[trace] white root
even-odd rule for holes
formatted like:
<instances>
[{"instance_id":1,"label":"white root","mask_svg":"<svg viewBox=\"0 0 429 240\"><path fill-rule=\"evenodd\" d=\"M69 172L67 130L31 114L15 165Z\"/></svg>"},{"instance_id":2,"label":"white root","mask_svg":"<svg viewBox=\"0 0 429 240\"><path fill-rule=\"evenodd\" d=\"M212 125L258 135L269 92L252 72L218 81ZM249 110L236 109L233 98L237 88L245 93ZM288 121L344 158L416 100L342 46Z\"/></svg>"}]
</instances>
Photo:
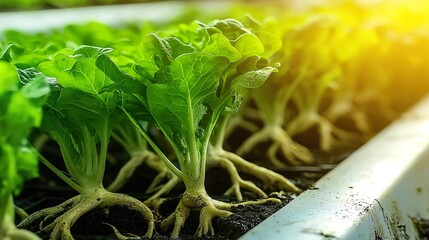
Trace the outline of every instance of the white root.
<instances>
[{"instance_id":1,"label":"white root","mask_svg":"<svg viewBox=\"0 0 429 240\"><path fill-rule=\"evenodd\" d=\"M214 167L218 165L226 170L229 174L232 182L231 187L223 195L230 196L235 196L239 202L243 200L241 188L244 188L251 191L255 193L260 197L264 198L268 196L263 190L256 186L253 182L244 180L241 178L236 168L232 162L228 159L224 157L220 156L212 156L208 158L208 168Z\"/></svg>"},{"instance_id":2,"label":"white root","mask_svg":"<svg viewBox=\"0 0 429 240\"><path fill-rule=\"evenodd\" d=\"M264 126L261 130L255 133L251 136L238 148L237 153L238 155L242 156L250 151L260 144L267 141L271 141L271 144L267 152L269 160L276 166L281 167L285 167L286 163L276 157L278 150L282 153L290 163L290 164L297 165L304 163L306 164L310 164L314 162L314 158L309 149L305 147L294 141L286 131L280 126Z\"/></svg>"},{"instance_id":3,"label":"white root","mask_svg":"<svg viewBox=\"0 0 429 240\"><path fill-rule=\"evenodd\" d=\"M159 172L159 178L167 177L169 176L168 172L169 172L155 154L147 150L142 151L137 151L133 153L131 159L127 161L125 165L121 168L116 178L107 188L108 191L115 192L119 191L129 180L137 168L143 164L145 164L151 168ZM152 183L151 187L156 189L157 185ZM162 182L162 179L157 180Z\"/></svg>"},{"instance_id":4,"label":"white root","mask_svg":"<svg viewBox=\"0 0 429 240\"><path fill-rule=\"evenodd\" d=\"M359 136L336 127L328 120L320 114L311 113L309 114L304 114L298 115L295 119L291 121L288 125L287 131L290 135L292 137L309 129L314 126L318 127L319 134L320 136L319 145L322 150L327 152L332 150L334 147L343 145L344 146L352 146L359 141Z\"/></svg>"},{"instance_id":5,"label":"white root","mask_svg":"<svg viewBox=\"0 0 429 240\"><path fill-rule=\"evenodd\" d=\"M147 200L151 200L159 197L165 194L167 194L175 187L180 183L183 181L180 178L173 174L168 178L170 178L167 183L159 186L161 187L157 188L157 191Z\"/></svg>"},{"instance_id":6,"label":"white root","mask_svg":"<svg viewBox=\"0 0 429 240\"><path fill-rule=\"evenodd\" d=\"M22 229L14 228L6 232L5 236L0 236L2 240L40 240L40 238L32 232Z\"/></svg>"},{"instance_id":7,"label":"white root","mask_svg":"<svg viewBox=\"0 0 429 240\"><path fill-rule=\"evenodd\" d=\"M40 231L51 232L50 239L55 240L72 240L74 239L71 233L71 228L78 219L88 212L96 208L102 208L116 205L119 206L123 206L138 212L143 216L147 223L148 227L145 237L151 237L154 229L154 218L150 209L141 202L125 194L113 193L102 188L96 190L90 194L77 196L55 207L41 210L31 215L20 224L17 226L21 227L25 227L37 221L41 222ZM54 218L56 219L47 226L43 227L43 221Z\"/></svg>"},{"instance_id":8,"label":"white root","mask_svg":"<svg viewBox=\"0 0 429 240\"><path fill-rule=\"evenodd\" d=\"M269 198L255 201L251 201L237 204L221 202L210 198L205 191L185 191L181 199L174 212L161 222L161 227L163 231L167 230L172 226L174 226L170 237L178 238L187 218L188 218L191 210L200 211L199 224L198 228L195 234L195 237L200 237L204 235L213 235L214 233L212 222L215 217L220 217L224 218L233 214L231 211L232 207L241 205L262 204L269 202L275 202L280 203L280 199Z\"/></svg>"},{"instance_id":9,"label":"white root","mask_svg":"<svg viewBox=\"0 0 429 240\"><path fill-rule=\"evenodd\" d=\"M254 123L245 119L243 116L239 115L235 115L231 117L226 128L225 133L225 138L228 138L233 133L235 129L239 128L239 127L244 129L252 134L258 131L261 128Z\"/></svg>"}]
</instances>

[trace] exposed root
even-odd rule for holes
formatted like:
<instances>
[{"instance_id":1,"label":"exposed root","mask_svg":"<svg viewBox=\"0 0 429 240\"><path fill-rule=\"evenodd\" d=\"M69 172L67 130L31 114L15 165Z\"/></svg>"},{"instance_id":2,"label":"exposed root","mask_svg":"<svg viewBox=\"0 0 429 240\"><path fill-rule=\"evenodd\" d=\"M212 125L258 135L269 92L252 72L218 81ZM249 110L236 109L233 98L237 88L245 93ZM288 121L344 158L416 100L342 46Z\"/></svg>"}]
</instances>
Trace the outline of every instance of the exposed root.
<instances>
[{"instance_id":1,"label":"exposed root","mask_svg":"<svg viewBox=\"0 0 429 240\"><path fill-rule=\"evenodd\" d=\"M23 229L13 228L6 232L4 236L3 237L0 233L0 238L3 240L40 240L40 238L32 232Z\"/></svg>"},{"instance_id":2,"label":"exposed root","mask_svg":"<svg viewBox=\"0 0 429 240\"><path fill-rule=\"evenodd\" d=\"M160 215L159 209L162 204L169 200L168 198L154 198L152 199L148 199L143 203L151 209L157 214Z\"/></svg>"},{"instance_id":3,"label":"exposed root","mask_svg":"<svg viewBox=\"0 0 429 240\"><path fill-rule=\"evenodd\" d=\"M255 133L251 136L238 148L237 153L242 156L246 153L250 152L254 148L258 145L262 143L268 141L272 141L267 153L269 160L276 166L280 167L284 167L287 165L277 157L278 150L286 157L290 164L297 165L304 163L310 164L314 162L314 158L309 150L305 147L294 141L289 135L282 127L278 126L265 126L261 130Z\"/></svg>"},{"instance_id":4,"label":"exposed root","mask_svg":"<svg viewBox=\"0 0 429 240\"><path fill-rule=\"evenodd\" d=\"M343 145L344 146L354 146L355 142L359 141L359 137L354 134L341 129L336 127L328 120L321 115L316 113L311 113L309 114L302 114L297 116L294 120L290 122L288 126L287 131L292 137L309 129L314 126L317 126L320 137L319 146L323 151L331 151L334 147Z\"/></svg>"},{"instance_id":5,"label":"exposed root","mask_svg":"<svg viewBox=\"0 0 429 240\"><path fill-rule=\"evenodd\" d=\"M164 231L168 230L172 225L173 227L171 237L175 238L179 237L181 230L183 227L187 218L192 210L200 211L199 224L198 228L195 234L195 237L200 237L207 234L213 235L214 233L212 222L215 217L227 217L232 214L231 209L232 207L240 205L261 204L271 201L280 203L280 200L272 198L255 201L236 204L227 203L211 199L204 190L198 191L187 191L183 195L175 211L164 220L160 224L162 230Z\"/></svg>"},{"instance_id":6,"label":"exposed root","mask_svg":"<svg viewBox=\"0 0 429 240\"><path fill-rule=\"evenodd\" d=\"M157 185L159 186L153 189L157 191L147 200L151 200L159 197L165 194L167 194L176 186L181 182L182 182L180 178L173 174L174 173L169 172L168 175L169 175L169 179L168 182L162 185ZM147 192L148 194L148 191Z\"/></svg>"},{"instance_id":7,"label":"exposed root","mask_svg":"<svg viewBox=\"0 0 429 240\"><path fill-rule=\"evenodd\" d=\"M130 179L134 172L140 165L145 164L151 168L159 172L158 181L162 181L162 177L168 176L167 172L169 172L155 154L147 150L142 151L138 151L133 153L131 158L120 170L116 178L107 188L108 191L115 192L119 191L128 181ZM155 188L157 186L152 183L152 188Z\"/></svg>"},{"instance_id":8,"label":"exposed root","mask_svg":"<svg viewBox=\"0 0 429 240\"><path fill-rule=\"evenodd\" d=\"M139 151L134 153L132 157L121 169L115 180L111 183L107 189L112 192L116 192L124 186L128 181L131 177L134 172L140 165L145 164L149 167L159 172L144 193L148 194L153 193L150 199L154 199L170 192L181 180L168 169L159 159L155 154L150 151L144 150L146 151ZM165 179L169 179L165 184L163 183Z\"/></svg>"},{"instance_id":9,"label":"exposed root","mask_svg":"<svg viewBox=\"0 0 429 240\"><path fill-rule=\"evenodd\" d=\"M259 127L254 123L252 121L246 120L243 116L239 115L234 115L229 119L228 124L225 131L225 137L227 138L233 133L235 129L239 128L239 127L244 129L253 134L254 133L258 131L259 131L260 127Z\"/></svg>"},{"instance_id":10,"label":"exposed root","mask_svg":"<svg viewBox=\"0 0 429 240\"><path fill-rule=\"evenodd\" d=\"M366 135L371 135L371 129L368 117L366 113L361 109L357 106L353 106L353 102L349 101L340 101L332 105L328 110L324 112L323 117L324 115L329 122L335 123L338 119L343 118L348 118L352 120L357 130Z\"/></svg>"},{"instance_id":11,"label":"exposed root","mask_svg":"<svg viewBox=\"0 0 429 240\"><path fill-rule=\"evenodd\" d=\"M262 167L250 162L245 160L239 156L233 153L224 150L223 155L233 163L239 170L248 174L251 174L258 178L263 182L266 189L270 189L278 191L281 190L288 191L292 191L299 194L302 190L297 187L290 181L282 175L275 172L266 168Z\"/></svg>"},{"instance_id":12,"label":"exposed root","mask_svg":"<svg viewBox=\"0 0 429 240\"><path fill-rule=\"evenodd\" d=\"M15 214L21 219L26 219L24 218L28 217L28 213L23 209L17 206L15 206Z\"/></svg>"},{"instance_id":13,"label":"exposed root","mask_svg":"<svg viewBox=\"0 0 429 240\"><path fill-rule=\"evenodd\" d=\"M0 228L0 239L5 240L41 240L36 234L27 230L23 229L19 229L15 226L14 217L13 210L14 212L13 205L13 201L11 196L9 201L10 202L3 202L0 204L6 204L6 209L7 209L4 215L2 216ZM9 215L9 211L10 209L11 213Z\"/></svg>"},{"instance_id":14,"label":"exposed root","mask_svg":"<svg viewBox=\"0 0 429 240\"><path fill-rule=\"evenodd\" d=\"M57 216L67 211L76 205L80 200L81 196L79 195L68 200L57 206L44 209L38 211L30 215L21 222L18 226L18 227L23 228L27 228L35 222L40 222L39 226L39 230L42 231L45 229L44 224L44 222Z\"/></svg>"},{"instance_id":15,"label":"exposed root","mask_svg":"<svg viewBox=\"0 0 429 240\"><path fill-rule=\"evenodd\" d=\"M216 166L220 166L225 169L229 174L232 182L231 186L223 195L230 196L235 196L239 202L243 200L241 189L242 187L255 193L260 197L264 198L268 196L263 190L256 186L253 182L244 180L241 178L236 168L232 162L226 158L221 156L210 156L207 161L208 164L207 169Z\"/></svg>"},{"instance_id":16,"label":"exposed root","mask_svg":"<svg viewBox=\"0 0 429 240\"><path fill-rule=\"evenodd\" d=\"M234 194L238 201L243 201L241 188L244 188L253 192L262 197L267 197L265 191L258 187L252 182L244 180L239 176L238 171L255 176L262 181L265 190L278 191L292 191L299 194L301 190L285 177L273 171L250 162L231 152L223 150L219 150L210 155L208 159L208 167L215 166L220 166L226 169L230 175L232 183L232 185L224 195L230 195Z\"/></svg>"},{"instance_id":17,"label":"exposed root","mask_svg":"<svg viewBox=\"0 0 429 240\"><path fill-rule=\"evenodd\" d=\"M122 240L137 239L141 239L141 237L137 235L131 234L126 234L130 236L126 236L120 233L118 229L114 226L108 223L102 223L112 228L113 231L118 240Z\"/></svg>"},{"instance_id":18,"label":"exposed root","mask_svg":"<svg viewBox=\"0 0 429 240\"><path fill-rule=\"evenodd\" d=\"M113 182L109 185L108 190L113 192L117 191L125 185L131 177L134 172L140 165L145 164L149 167L159 172L158 173L144 193L149 194L154 193L148 200L160 197L164 194L168 194L181 180L168 169L159 159L157 155L150 151L145 150L143 151L138 151L133 154L131 159L122 167L119 173ZM164 184L165 179L169 180Z\"/></svg>"},{"instance_id":19,"label":"exposed root","mask_svg":"<svg viewBox=\"0 0 429 240\"><path fill-rule=\"evenodd\" d=\"M355 146L364 139L363 135L359 136L356 134L346 131L335 126L325 118L321 117L319 127L319 131L321 135L321 149L325 151L329 151L333 149L338 146L352 147Z\"/></svg>"},{"instance_id":20,"label":"exposed root","mask_svg":"<svg viewBox=\"0 0 429 240\"><path fill-rule=\"evenodd\" d=\"M139 201L127 195L117 193L113 193L101 188L90 194L84 195L79 195L57 206L39 211L31 215L20 224L19 227L25 227L36 221L40 221L40 230L46 232L51 232L50 239L55 240L70 240L74 239L71 233L71 228L78 219L88 212L96 208L100 208L117 205L126 207L133 210L140 212L148 224L148 228L145 237L151 237L154 229L154 219L152 213L148 207ZM54 219L48 226L43 226L45 222L54 218Z\"/></svg>"},{"instance_id":21,"label":"exposed root","mask_svg":"<svg viewBox=\"0 0 429 240\"><path fill-rule=\"evenodd\" d=\"M355 122L356 128L364 134L367 135L371 135L373 134L373 130L371 128L369 119L367 115L363 110L357 109L350 113L351 115L352 120Z\"/></svg>"}]
</instances>

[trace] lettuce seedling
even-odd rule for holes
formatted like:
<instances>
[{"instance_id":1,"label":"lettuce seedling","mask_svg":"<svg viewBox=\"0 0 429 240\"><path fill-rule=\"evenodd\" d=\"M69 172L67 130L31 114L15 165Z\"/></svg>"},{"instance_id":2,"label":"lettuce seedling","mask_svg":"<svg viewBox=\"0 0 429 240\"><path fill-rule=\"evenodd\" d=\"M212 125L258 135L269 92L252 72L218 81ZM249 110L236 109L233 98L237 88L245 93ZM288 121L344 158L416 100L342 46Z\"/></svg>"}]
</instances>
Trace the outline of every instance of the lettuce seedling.
<instances>
[{"instance_id":1,"label":"lettuce seedling","mask_svg":"<svg viewBox=\"0 0 429 240\"><path fill-rule=\"evenodd\" d=\"M339 48L345 53L342 57L344 60L341 65L342 77L341 84L338 84L330 97L332 102L323 113L327 120L335 124L345 119L350 120L355 128L366 137L370 137L375 133L375 129L371 126L367 110L365 106L374 105L369 103L361 104L370 99L381 99L386 100L388 99L378 97L381 91L378 86L380 82L385 82L387 75L377 71L379 68L377 63L381 63L382 59L383 53L378 53L377 51L385 51L386 46L381 50L381 44L387 46L378 35L375 27L355 26L351 25L353 30L348 31L348 39L353 39ZM348 11L342 14L350 14ZM361 84L370 82L372 84ZM340 16L340 11L337 12ZM364 85L364 88L359 87Z\"/></svg>"},{"instance_id":2,"label":"lettuce seedling","mask_svg":"<svg viewBox=\"0 0 429 240\"><path fill-rule=\"evenodd\" d=\"M304 146L294 141L284 126L291 114L289 106L292 94L302 81L300 77L291 73L294 69L289 66L294 61L290 59L292 50L288 43L288 35L292 30L294 25L300 25L303 20L300 18L288 21L289 23L285 25L276 18L275 21L271 21L259 22L252 18L248 18L246 24L261 40L265 47L271 49L271 53L268 57L273 61L278 61L282 63L279 73L272 75L261 87L249 90L249 94L256 106L263 125L260 129L251 131L251 135L238 147L237 153L242 156L249 152L257 146L270 140L270 144L267 151L268 160L275 165L284 167L285 163L277 157L279 153L288 159L291 164L300 164L304 162L308 163L313 161L313 157L310 151Z\"/></svg>"},{"instance_id":3,"label":"lettuce seedling","mask_svg":"<svg viewBox=\"0 0 429 240\"><path fill-rule=\"evenodd\" d=\"M40 125L42 117L42 113L41 109L49 92L47 80L43 75L34 76L31 82L24 86L20 87L17 71L14 66L1 60L0 62L0 102L0 182L0 238L10 240L35 240L39 239L35 234L23 229L17 229L15 225L15 210L13 196L19 194L23 185L24 181L34 178L38 176L38 156L35 149L29 146L27 138L33 128ZM19 79L23 82L29 79L23 77ZM25 75L26 70L18 70Z\"/></svg>"},{"instance_id":4,"label":"lettuce seedling","mask_svg":"<svg viewBox=\"0 0 429 240\"><path fill-rule=\"evenodd\" d=\"M340 20L337 16L322 16L318 18L310 20L299 29L290 33L288 42L292 53L290 56L290 69L296 69L295 74L301 78L301 82L297 87L291 96L291 100L296 107L298 112L296 116L289 120L287 124L287 131L292 137L304 132L313 127L317 129L319 136L319 142L318 147L324 151L328 151L332 150L334 146L351 145L357 140L356 135L337 126L322 115L323 103L330 91L333 90L343 83L342 71L341 66L353 55L353 47L345 48L353 44L350 40L350 30Z\"/></svg>"},{"instance_id":5,"label":"lettuce seedling","mask_svg":"<svg viewBox=\"0 0 429 240\"><path fill-rule=\"evenodd\" d=\"M241 178L238 171L251 175L261 180L265 188L277 191L283 190L299 193L301 190L283 176L270 170L245 160L233 152L227 151L223 148L228 123L231 116L236 113L240 105L232 103L236 99L232 98L230 106L234 106L237 108L231 108L226 110L219 116L217 125L214 129L210 140L207 163L207 167L222 167L226 169L231 178L232 185L225 193L225 195L235 195L239 201L243 200L241 188L244 188L253 192L262 197L267 197L266 193L252 182ZM220 95L225 94L229 91L229 86L233 84L237 77L244 78L253 78L255 84L245 86L245 89L255 89L263 87L265 81L272 73L266 68L269 63L269 58L278 50L279 44L276 44L276 39L274 35L267 32L259 32L258 35L263 40L267 40L266 44L254 35L239 38L238 40L230 39L231 41L235 41L235 45L242 44L246 46L246 50L241 52L242 59L234 63L237 67L235 73L224 76L223 85L219 86L218 91ZM228 29L228 25L218 23L213 25L225 33L241 30L245 35L248 30L243 27L242 29ZM243 88L236 88L240 93L239 100L247 99L247 92ZM245 41L245 43L240 43L240 41Z\"/></svg>"},{"instance_id":6,"label":"lettuce seedling","mask_svg":"<svg viewBox=\"0 0 429 240\"><path fill-rule=\"evenodd\" d=\"M211 136L220 116L226 112L236 110L240 102L238 89L257 87L261 85L270 74L277 69L272 66L264 66L254 69L248 69L242 62L247 58L251 59L258 56L248 57L247 52L252 52L253 42L258 41L257 37L248 31L237 20L229 19L215 22L209 25L194 23L177 35L163 38L155 34L148 34L142 42L142 60L137 63L135 68L142 78L135 79L117 70L109 72L111 79L117 82L104 91L120 89L123 93L124 102L131 98L136 104L124 104L123 109L166 166L183 181L186 188L175 211L161 223L161 228L166 230L173 225L172 237L178 237L191 210L200 210L200 221L196 236L201 236L209 233L213 234L212 220L216 217L228 217L231 213L231 207L237 205L214 200L207 194L204 184L208 150ZM177 158L180 168L176 167L150 138L145 130L139 125L141 121L154 122L171 146ZM99 62L99 68L105 71L113 69L114 63L107 59ZM252 204L279 200L275 199L265 199L260 201L240 204Z\"/></svg>"},{"instance_id":7,"label":"lettuce seedling","mask_svg":"<svg viewBox=\"0 0 429 240\"><path fill-rule=\"evenodd\" d=\"M241 155L247 153L257 145L271 139L271 144L267 151L270 161L277 166L286 166L285 160L277 158L279 152L285 157L290 164L313 163L315 159L309 149L295 141L293 137L314 127L318 129L320 137L319 145L322 150L329 151L340 139L350 142L354 138L351 134L335 126L321 114L323 104L330 90L341 84L341 65L347 57L348 52L344 53L337 50L338 46L347 45L347 30L337 19L322 15L316 18L311 16L302 22L297 23L295 27L283 29L279 24L271 23L260 25L252 23L252 27L257 29L257 32L263 33L272 28L279 30L270 33L276 33L276 39L281 39L281 47L273 58L282 63L282 69L280 73L272 76L262 88L253 89L251 93L252 98L257 106L263 123L263 128L246 139L236 152ZM292 112L292 105L296 112Z\"/></svg>"},{"instance_id":8,"label":"lettuce seedling","mask_svg":"<svg viewBox=\"0 0 429 240\"><path fill-rule=\"evenodd\" d=\"M40 226L42 231L50 232L51 239L73 239L70 229L75 222L83 215L89 211L98 207L108 207L114 205L123 206L141 213L147 222L147 231L145 236L151 237L154 227L154 221L152 213L148 207L139 201L127 195L109 192L102 185L106 161L107 149L112 131L119 118L119 112L117 106L119 98L118 93L98 93L102 87L112 82L109 77L97 68L95 64L98 58L111 50L108 49L86 46L82 46L73 51L66 49L55 55L52 61L40 63L39 69L48 76L53 78L52 87L53 91L44 110L44 115L41 130L45 132L58 143L60 148L67 171L70 177L55 167L47 160L42 157L42 162L46 165L72 188L79 192L78 196L72 198L57 206L41 210L30 215L19 226L25 227L36 221L41 221ZM45 220L55 219L46 225Z\"/></svg>"}]
</instances>

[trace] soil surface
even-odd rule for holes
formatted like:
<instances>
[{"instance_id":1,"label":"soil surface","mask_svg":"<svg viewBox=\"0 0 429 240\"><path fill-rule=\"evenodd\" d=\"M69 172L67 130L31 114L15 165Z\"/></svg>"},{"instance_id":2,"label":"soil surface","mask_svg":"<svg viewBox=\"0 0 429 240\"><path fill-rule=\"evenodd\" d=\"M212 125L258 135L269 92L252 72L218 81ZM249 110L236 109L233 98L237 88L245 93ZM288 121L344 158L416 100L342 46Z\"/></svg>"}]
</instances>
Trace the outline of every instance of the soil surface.
<instances>
[{"instance_id":1,"label":"soil surface","mask_svg":"<svg viewBox=\"0 0 429 240\"><path fill-rule=\"evenodd\" d=\"M418 231L420 239L423 240L429 240L429 219L414 218L412 219L413 221L415 226Z\"/></svg>"},{"instance_id":2,"label":"soil surface","mask_svg":"<svg viewBox=\"0 0 429 240\"><path fill-rule=\"evenodd\" d=\"M142 236L146 230L146 223L142 216L136 212L123 207L116 206L107 208L97 209L90 212L85 215L76 222L72 228L72 233L76 240L102 240L117 239L112 229L108 224L115 226L122 234L126 235L129 233ZM233 208L233 214L226 218L216 218L213 223L215 231L215 235L211 236L207 236L197 239L237 239L252 228L290 202L294 198L289 196L281 196L282 203L268 203L260 205L240 206ZM192 212L186 223L185 227L181 233L180 239L195 239L194 234L198 226L198 212ZM160 212L168 213L174 210L179 198L173 198L160 208ZM160 227L156 227L156 232L155 232L152 239L174 239L169 237L169 232L164 233L157 231ZM38 224L37 222L28 229L37 233L43 239L49 239L49 235L37 232Z\"/></svg>"},{"instance_id":3,"label":"soil surface","mask_svg":"<svg viewBox=\"0 0 429 240\"><path fill-rule=\"evenodd\" d=\"M142 216L136 212L127 208L118 206L108 208L98 209L91 211L78 220L72 228L72 233L76 240L102 240L117 239L114 234L112 229L108 224L115 226L122 234L127 235L129 233L142 236L146 230L146 223ZM277 211L291 201L296 195L285 193L280 194L274 193L270 196L280 199L283 203L268 203L260 205L243 206L238 206L232 209L234 214L226 218L215 218L213 225L216 235L199 238L202 239L237 239L252 228ZM25 210L30 213L34 212L40 209L57 205L77 194L66 186L46 185L39 180L35 180L26 185L25 194L17 199L16 203ZM220 169L211 169L207 174L212 176L217 175L217 178L212 177L213 181L207 183L207 189L215 199L227 202L234 202L234 199L228 198L220 194L228 185L228 179ZM178 185L166 202L160 206L158 219L162 219L174 211L180 198L180 194L176 193L183 191L184 187ZM182 230L180 239L195 239L194 234L198 226L198 212L191 212L191 214ZM315 173L310 173L307 178L303 177L294 180L299 187L307 189L311 188L311 184L317 179L313 179ZM153 239L170 239L170 230L164 233L159 231L160 228L156 225ZM48 235L38 231L38 227L39 223L35 223L27 229L39 234L42 239L49 239ZM129 192L128 194L142 201L149 197L146 195L140 195L135 192ZM255 197L251 194L244 191L244 198L254 201ZM142 177L137 174L135 180ZM125 187L129 189L134 189L130 186ZM158 220L155 224L159 224Z\"/></svg>"},{"instance_id":4,"label":"soil surface","mask_svg":"<svg viewBox=\"0 0 429 240\"><path fill-rule=\"evenodd\" d=\"M146 224L143 218L136 212L120 206L92 210L78 220L71 229L76 240L117 239L112 229L108 224L115 226L123 235L132 234L142 236L146 230ZM213 224L215 235L203 237L199 239L236 239L287 204L296 196L291 193L274 193L270 195L281 200L281 204L267 203L262 205L240 206L233 208L233 214L226 218L215 218ZM41 163L40 168L40 178L27 182L21 195L16 200L16 204L29 213L45 208L57 205L78 194L69 187ZM292 166L282 169L272 169L288 178L300 188L304 190L313 188L313 184L322 176L335 167L337 163L348 155L349 151L343 151L337 154L330 154L328 159L321 159L326 157L321 152L317 154L324 164L309 166ZM212 198L227 202L235 202L235 199L228 198L222 195L231 185L229 174L222 168L207 169L206 178L206 190ZM143 201L150 196L141 194L145 190L156 175L156 172L143 165L136 169L131 179L120 191ZM166 196L168 200L160 207L158 219L163 219L175 210L181 194L185 189L183 184L179 184ZM114 145L109 148L115 153L113 157L117 161L116 165L111 163L107 165L105 177L105 186L112 181L123 162L128 160L128 157L121 148L115 149ZM195 239L194 234L198 226L199 212L192 212L181 232L180 239ZM65 169L58 148L54 142L48 142L45 146L43 153L48 159L54 159L53 164L60 169ZM156 225L153 239L170 239L171 229L162 233ZM38 222L28 229L37 233L44 239L48 239L49 235L38 232ZM253 200L257 198L254 193L243 191L243 197L247 200ZM261 186L259 180L252 176L241 174L242 179L250 180Z\"/></svg>"},{"instance_id":5,"label":"soil surface","mask_svg":"<svg viewBox=\"0 0 429 240\"><path fill-rule=\"evenodd\" d=\"M146 229L144 219L138 214L133 211L119 207L113 207L106 209L98 209L89 213L79 220L72 229L74 235L76 240L105 239L117 239L112 233L112 229L102 222L113 224L121 233L131 233L139 235L143 235ZM202 239L236 239L278 210L291 200L291 198L285 198L282 204L276 204L270 203L262 205L244 206L240 206L233 209L234 214L226 218L216 218L214 222L215 235L199 238ZM180 239L195 239L194 234L198 226L198 213L192 212L185 226L181 233ZM171 239L169 233L157 232L154 233L153 239ZM178 199L174 199L165 208L173 207L173 211ZM165 211L166 209L160 210Z\"/></svg>"}]
</instances>

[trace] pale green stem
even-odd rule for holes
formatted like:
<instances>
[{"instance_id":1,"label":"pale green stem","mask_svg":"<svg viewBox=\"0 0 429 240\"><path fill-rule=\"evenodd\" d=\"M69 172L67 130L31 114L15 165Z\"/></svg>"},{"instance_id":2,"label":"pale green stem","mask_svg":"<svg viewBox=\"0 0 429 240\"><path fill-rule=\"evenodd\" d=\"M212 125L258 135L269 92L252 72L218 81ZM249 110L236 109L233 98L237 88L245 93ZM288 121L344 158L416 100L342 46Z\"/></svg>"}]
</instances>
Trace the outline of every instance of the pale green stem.
<instances>
[{"instance_id":1,"label":"pale green stem","mask_svg":"<svg viewBox=\"0 0 429 240\"><path fill-rule=\"evenodd\" d=\"M146 150L147 148L147 144L143 137L138 132L133 125L128 124L128 121L127 123L123 123L121 122L115 129L112 134L113 138L121 144L125 149L130 154L136 151Z\"/></svg>"},{"instance_id":2,"label":"pale green stem","mask_svg":"<svg viewBox=\"0 0 429 240\"><path fill-rule=\"evenodd\" d=\"M72 180L61 171L48 161L45 157L40 154L39 153L40 161L45 165L61 179L72 188L78 192L82 194L84 191L85 193L85 189Z\"/></svg>"},{"instance_id":3,"label":"pale green stem","mask_svg":"<svg viewBox=\"0 0 429 240\"><path fill-rule=\"evenodd\" d=\"M178 158L184 178L185 183L185 177L189 174L198 181L200 181L200 169L202 164L200 157L199 148L194 130L198 129L194 124L194 118L196 118L192 115L188 117L192 120L188 120L188 132L187 130L188 135L186 139L190 140L188 149L185 157L184 162L180 161L182 158ZM191 106L191 99L188 99L188 112L192 114L194 112ZM177 151L176 154L178 156L181 154Z\"/></svg>"},{"instance_id":4,"label":"pale green stem","mask_svg":"<svg viewBox=\"0 0 429 240\"><path fill-rule=\"evenodd\" d=\"M214 129L212 135L210 139L211 146L213 150L222 150L225 138L225 134L228 121L231 115L229 113L228 115L224 115L220 117L215 128Z\"/></svg>"},{"instance_id":5,"label":"pale green stem","mask_svg":"<svg viewBox=\"0 0 429 240\"><path fill-rule=\"evenodd\" d=\"M259 96L258 91L266 91L263 86L259 89L255 89L256 93L254 97L255 102L257 105L260 112L265 125L270 125L279 126L283 125L285 113L287 109L287 105L292 97L293 94L297 88L303 81L304 77L304 73L302 71L294 80L290 85L286 85L276 92L267 91L267 94L275 94L274 99L270 100L267 96L263 94Z\"/></svg>"},{"instance_id":6,"label":"pale green stem","mask_svg":"<svg viewBox=\"0 0 429 240\"><path fill-rule=\"evenodd\" d=\"M101 186L103 181L105 171L106 163L107 156L108 146L110 135L108 127L109 122L105 121L103 127L103 131L100 135L100 152L97 164L97 169L95 169L95 173L97 174L96 180L98 185Z\"/></svg>"},{"instance_id":7,"label":"pale green stem","mask_svg":"<svg viewBox=\"0 0 429 240\"><path fill-rule=\"evenodd\" d=\"M0 236L3 229L4 228L2 227L7 225L8 218L12 217L13 220L14 218L14 211L11 211L11 205L10 201L12 200L12 195L10 194L8 195L6 195L0 196L0 203L1 201L0 208Z\"/></svg>"},{"instance_id":8,"label":"pale green stem","mask_svg":"<svg viewBox=\"0 0 429 240\"><path fill-rule=\"evenodd\" d=\"M185 162L184 165L181 165L182 169L183 183L185 184L186 190L191 192L197 190L204 190L205 188L204 181L205 183L205 170L206 154L203 152L199 152L199 148L190 148L190 153L187 157L193 156L194 160L191 162ZM193 163L198 162L197 168Z\"/></svg>"},{"instance_id":9,"label":"pale green stem","mask_svg":"<svg viewBox=\"0 0 429 240\"><path fill-rule=\"evenodd\" d=\"M14 209L13 197L11 194L7 196L5 196L1 199L0 214L0 237L4 236L8 237L8 232L12 229L16 227L14 223L15 216Z\"/></svg>"},{"instance_id":10,"label":"pale green stem","mask_svg":"<svg viewBox=\"0 0 429 240\"><path fill-rule=\"evenodd\" d=\"M122 126L116 126L112 134L112 137L123 146L128 153L130 153L134 151L136 149L131 138L127 132Z\"/></svg>"},{"instance_id":11,"label":"pale green stem","mask_svg":"<svg viewBox=\"0 0 429 240\"><path fill-rule=\"evenodd\" d=\"M183 179L182 174L182 173L168 158L156 144L149 136L146 131L144 131L140 125L138 123L125 109L121 107L121 108L126 115L130 120L134 126L135 126L137 131L145 138L147 142L153 149L157 154L163 162L175 175L181 179Z\"/></svg>"}]
</instances>

